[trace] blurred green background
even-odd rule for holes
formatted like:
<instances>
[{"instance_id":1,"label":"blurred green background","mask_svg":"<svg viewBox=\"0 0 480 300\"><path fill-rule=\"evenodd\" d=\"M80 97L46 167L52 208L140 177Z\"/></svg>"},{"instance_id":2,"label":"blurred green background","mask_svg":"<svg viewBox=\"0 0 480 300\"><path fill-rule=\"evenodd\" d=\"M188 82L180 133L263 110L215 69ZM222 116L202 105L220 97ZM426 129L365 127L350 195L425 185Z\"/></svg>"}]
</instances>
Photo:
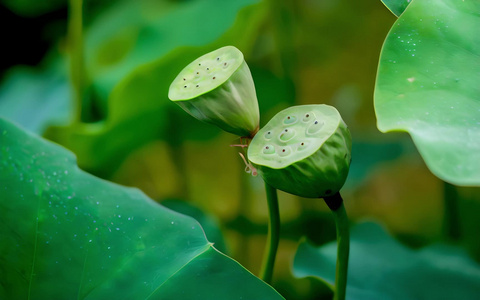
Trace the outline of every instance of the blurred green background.
<instances>
[{"instance_id":1,"label":"blurred green background","mask_svg":"<svg viewBox=\"0 0 480 300\"><path fill-rule=\"evenodd\" d=\"M262 257L267 227L267 211L262 179L246 174L237 149L229 145L238 143L239 138L193 119L167 99L168 86L179 71L194 58L225 45L234 45L244 53L255 82L263 125L278 111L291 105L321 103L333 105L339 110L353 134L353 165L342 193L352 224L370 219L384 224L390 234L409 247L417 248L441 241L447 241L464 247L475 260L480 261L480 193L478 188L460 188L444 183L428 170L409 136L404 133L383 134L378 131L373 106L373 91L381 46L396 17L379 1L295 0L274 1L164 0L84 1L83 6L83 51L80 55L79 93L72 89L70 55L78 50L75 38L68 34L69 1L1 0L0 19L4 30L0 76L0 116L67 147L76 153L80 167L100 177L128 186L138 187L152 198L176 210L193 215L207 214L212 231L206 235L222 249L256 275ZM279 192L282 225L280 246L273 284L287 299L315 299L324 288L309 279L294 279L290 269L299 240L304 236L318 245L336 239L333 219L323 201L304 199Z\"/></svg>"}]
</instances>

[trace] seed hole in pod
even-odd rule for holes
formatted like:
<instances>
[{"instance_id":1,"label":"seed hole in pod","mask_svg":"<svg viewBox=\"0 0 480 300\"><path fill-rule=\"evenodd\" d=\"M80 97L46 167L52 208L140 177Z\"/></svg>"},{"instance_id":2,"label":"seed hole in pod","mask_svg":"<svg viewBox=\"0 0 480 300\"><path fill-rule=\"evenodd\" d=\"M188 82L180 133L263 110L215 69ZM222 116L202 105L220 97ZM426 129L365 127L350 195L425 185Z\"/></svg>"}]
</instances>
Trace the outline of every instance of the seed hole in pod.
<instances>
[{"instance_id":1,"label":"seed hole in pod","mask_svg":"<svg viewBox=\"0 0 480 300\"><path fill-rule=\"evenodd\" d=\"M197 75L199 75L199 72L196 72Z\"/></svg>"},{"instance_id":2,"label":"seed hole in pod","mask_svg":"<svg viewBox=\"0 0 480 300\"><path fill-rule=\"evenodd\" d=\"M322 128L324 124L323 122L316 120L308 127L307 132L309 134L314 134L320 131Z\"/></svg>"},{"instance_id":3,"label":"seed hole in pod","mask_svg":"<svg viewBox=\"0 0 480 300\"><path fill-rule=\"evenodd\" d=\"M199 86L197 83L196 87L198 88Z\"/></svg>"},{"instance_id":4,"label":"seed hole in pod","mask_svg":"<svg viewBox=\"0 0 480 300\"><path fill-rule=\"evenodd\" d=\"M200 66L201 66L201 63L197 64Z\"/></svg>"},{"instance_id":5,"label":"seed hole in pod","mask_svg":"<svg viewBox=\"0 0 480 300\"><path fill-rule=\"evenodd\" d=\"M187 85L184 85L184 88L187 88Z\"/></svg>"},{"instance_id":6,"label":"seed hole in pod","mask_svg":"<svg viewBox=\"0 0 480 300\"><path fill-rule=\"evenodd\" d=\"M217 78L215 77L211 78L214 80Z\"/></svg>"},{"instance_id":7,"label":"seed hole in pod","mask_svg":"<svg viewBox=\"0 0 480 300\"><path fill-rule=\"evenodd\" d=\"M308 145L308 143L306 142L300 142L302 143L298 144L297 150L300 151L305 150L303 149L307 149Z\"/></svg>"},{"instance_id":8,"label":"seed hole in pod","mask_svg":"<svg viewBox=\"0 0 480 300\"><path fill-rule=\"evenodd\" d=\"M221 59L218 57L215 59L218 61Z\"/></svg>"},{"instance_id":9,"label":"seed hole in pod","mask_svg":"<svg viewBox=\"0 0 480 300\"><path fill-rule=\"evenodd\" d=\"M279 139L284 142L286 142L292 139L295 135L295 130L291 128L287 129L284 129L279 136Z\"/></svg>"},{"instance_id":10,"label":"seed hole in pod","mask_svg":"<svg viewBox=\"0 0 480 300\"><path fill-rule=\"evenodd\" d=\"M263 147L263 153L266 154L273 154L275 153L275 149L274 146L270 145L267 145Z\"/></svg>"},{"instance_id":11,"label":"seed hole in pod","mask_svg":"<svg viewBox=\"0 0 480 300\"><path fill-rule=\"evenodd\" d=\"M183 78L184 81L186 81L186 78Z\"/></svg>"},{"instance_id":12,"label":"seed hole in pod","mask_svg":"<svg viewBox=\"0 0 480 300\"><path fill-rule=\"evenodd\" d=\"M274 136L273 135L271 131L269 131L265 134L264 138L265 136L265 139L270 139Z\"/></svg>"},{"instance_id":13,"label":"seed hole in pod","mask_svg":"<svg viewBox=\"0 0 480 300\"><path fill-rule=\"evenodd\" d=\"M303 118L302 121L304 122L308 122L315 119L315 115L314 114L310 112L311 113L306 113Z\"/></svg>"},{"instance_id":14,"label":"seed hole in pod","mask_svg":"<svg viewBox=\"0 0 480 300\"><path fill-rule=\"evenodd\" d=\"M210 70L207 66L206 70L209 71Z\"/></svg>"},{"instance_id":15,"label":"seed hole in pod","mask_svg":"<svg viewBox=\"0 0 480 300\"><path fill-rule=\"evenodd\" d=\"M283 157L287 156L291 153L291 149L288 147L283 147L278 154L279 156Z\"/></svg>"},{"instance_id":16,"label":"seed hole in pod","mask_svg":"<svg viewBox=\"0 0 480 300\"><path fill-rule=\"evenodd\" d=\"M227 62L224 62L223 64L223 68L227 68L228 66Z\"/></svg>"},{"instance_id":17,"label":"seed hole in pod","mask_svg":"<svg viewBox=\"0 0 480 300\"><path fill-rule=\"evenodd\" d=\"M294 116L287 116L284 120L284 124L292 124L296 122L297 120L298 119Z\"/></svg>"}]
</instances>

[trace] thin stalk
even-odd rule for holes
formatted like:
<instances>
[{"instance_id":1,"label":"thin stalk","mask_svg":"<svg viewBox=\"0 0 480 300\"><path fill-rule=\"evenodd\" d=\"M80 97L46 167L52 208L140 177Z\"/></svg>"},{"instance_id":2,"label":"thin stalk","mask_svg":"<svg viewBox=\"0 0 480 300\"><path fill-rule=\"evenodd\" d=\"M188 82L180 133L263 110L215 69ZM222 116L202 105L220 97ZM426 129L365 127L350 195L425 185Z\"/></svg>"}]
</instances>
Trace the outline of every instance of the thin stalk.
<instances>
[{"instance_id":1,"label":"thin stalk","mask_svg":"<svg viewBox=\"0 0 480 300\"><path fill-rule=\"evenodd\" d=\"M83 0L69 0L69 6L68 35L68 46L70 54L70 77L73 89L73 95L75 106L75 121L80 122L82 118L82 104L85 81L84 65L83 42Z\"/></svg>"},{"instance_id":2,"label":"thin stalk","mask_svg":"<svg viewBox=\"0 0 480 300\"><path fill-rule=\"evenodd\" d=\"M334 216L336 226L337 240L337 256L334 300L344 300L346 296L347 276L348 270L349 248L349 222L340 192L335 194L335 195L323 198L331 210Z\"/></svg>"},{"instance_id":3,"label":"thin stalk","mask_svg":"<svg viewBox=\"0 0 480 300\"><path fill-rule=\"evenodd\" d=\"M269 215L268 236L267 241L267 245L263 259L262 265L260 273L260 278L267 283L270 284L272 280L273 272L276 256L277 251L279 243L280 223L280 219L277 190L265 182L265 187L266 191Z\"/></svg>"}]
</instances>

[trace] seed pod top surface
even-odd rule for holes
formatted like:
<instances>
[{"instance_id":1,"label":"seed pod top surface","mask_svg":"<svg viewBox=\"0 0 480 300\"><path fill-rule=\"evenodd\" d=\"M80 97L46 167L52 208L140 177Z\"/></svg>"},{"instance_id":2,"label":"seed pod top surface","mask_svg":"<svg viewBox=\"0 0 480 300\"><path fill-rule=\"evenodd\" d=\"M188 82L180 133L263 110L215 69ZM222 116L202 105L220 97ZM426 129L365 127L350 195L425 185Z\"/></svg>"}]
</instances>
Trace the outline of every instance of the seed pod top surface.
<instances>
[{"instance_id":1,"label":"seed pod top surface","mask_svg":"<svg viewBox=\"0 0 480 300\"><path fill-rule=\"evenodd\" d=\"M351 158L351 138L349 130L338 112L334 107L326 105L303 105L288 108L278 113L255 135L248 148L248 159L254 165L267 183L276 188L293 194L305 197L322 197L330 195L338 191L343 185L347 177Z\"/></svg>"},{"instance_id":2,"label":"seed pod top surface","mask_svg":"<svg viewBox=\"0 0 480 300\"><path fill-rule=\"evenodd\" d=\"M323 105L305 105L291 107L280 112L273 118L259 131L250 145L248 151L248 156L249 160L256 164L269 166L270 168L279 169L310 156L318 150L324 143L337 129L340 122L343 122L337 110L331 106Z\"/></svg>"},{"instance_id":3,"label":"seed pod top surface","mask_svg":"<svg viewBox=\"0 0 480 300\"><path fill-rule=\"evenodd\" d=\"M232 75L242 64L244 60L243 53L233 46L226 46L206 54L198 58L185 67L177 76L172 83L170 87L168 97L173 101L193 99L218 87L228 80Z\"/></svg>"},{"instance_id":4,"label":"seed pod top surface","mask_svg":"<svg viewBox=\"0 0 480 300\"><path fill-rule=\"evenodd\" d=\"M171 84L168 95L170 99L184 109L189 114L202 121L213 124L228 132L241 136L252 137L259 128L259 109L253 79L249 69L240 50L232 46L226 46L204 55L194 61L184 68Z\"/></svg>"}]
</instances>

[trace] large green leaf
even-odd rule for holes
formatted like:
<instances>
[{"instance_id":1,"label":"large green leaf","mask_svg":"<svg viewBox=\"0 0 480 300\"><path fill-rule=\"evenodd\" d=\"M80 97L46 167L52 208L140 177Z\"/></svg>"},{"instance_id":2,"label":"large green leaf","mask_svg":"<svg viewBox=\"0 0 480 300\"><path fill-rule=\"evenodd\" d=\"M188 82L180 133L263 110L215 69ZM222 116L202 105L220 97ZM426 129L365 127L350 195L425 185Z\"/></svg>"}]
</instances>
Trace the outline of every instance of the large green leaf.
<instances>
[{"instance_id":1,"label":"large green leaf","mask_svg":"<svg viewBox=\"0 0 480 300\"><path fill-rule=\"evenodd\" d=\"M362 223L353 228L351 236L351 243L347 293L347 299L363 300L416 299L476 299L480 293L480 266L470 258L460 249L452 246L442 245L433 245L420 250L413 250L405 247L388 235L386 231L378 225L373 223ZM316 249L304 241L299 247L295 256L294 267L295 276L299 277L314 276L332 286L335 280L336 243L331 243Z\"/></svg>"},{"instance_id":2,"label":"large green leaf","mask_svg":"<svg viewBox=\"0 0 480 300\"><path fill-rule=\"evenodd\" d=\"M173 199L167 199L160 201L162 205L179 213L192 217L199 222L203 229L208 240L213 243L216 249L224 253L227 253L227 249L226 245L220 226L219 222L212 216L193 204L185 200Z\"/></svg>"},{"instance_id":3,"label":"large green leaf","mask_svg":"<svg viewBox=\"0 0 480 300\"><path fill-rule=\"evenodd\" d=\"M408 5L412 0L381 0L384 5L395 15L397 16L397 17L401 15Z\"/></svg>"},{"instance_id":4,"label":"large green leaf","mask_svg":"<svg viewBox=\"0 0 480 300\"><path fill-rule=\"evenodd\" d=\"M393 26L383 46L378 71L375 92L375 107L379 129L384 132L397 130L409 132L430 170L441 179L457 185L480 185L480 35L477 30L480 26L480 2L473 0L416 0L411 3Z\"/></svg>"},{"instance_id":5,"label":"large green leaf","mask_svg":"<svg viewBox=\"0 0 480 300\"><path fill-rule=\"evenodd\" d=\"M0 298L9 299L242 299L283 299L280 295L246 270L236 262L217 251L206 239L201 226L192 218L176 213L157 204L136 189L122 187L99 179L82 171L76 166L74 155L65 149L23 131L10 123L0 119L0 274Z\"/></svg>"}]
</instances>

